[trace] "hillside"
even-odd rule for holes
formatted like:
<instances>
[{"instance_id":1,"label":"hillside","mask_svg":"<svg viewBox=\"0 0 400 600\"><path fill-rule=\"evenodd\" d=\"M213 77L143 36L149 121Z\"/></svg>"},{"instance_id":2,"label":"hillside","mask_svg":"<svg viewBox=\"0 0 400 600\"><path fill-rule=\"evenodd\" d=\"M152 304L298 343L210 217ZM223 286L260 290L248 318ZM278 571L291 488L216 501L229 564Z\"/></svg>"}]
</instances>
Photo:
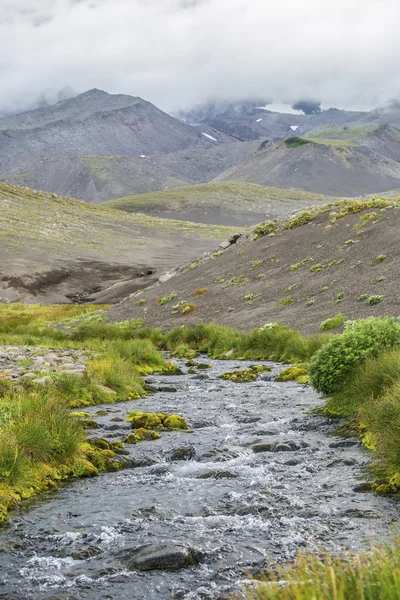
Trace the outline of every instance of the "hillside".
<instances>
[{"instance_id":1,"label":"hillside","mask_svg":"<svg viewBox=\"0 0 400 600\"><path fill-rule=\"evenodd\" d=\"M104 302L114 302L156 280L165 272L196 257L203 252L212 250L235 230L224 227L203 225L128 214L109 209L86 204L80 201L0 183L0 299L28 302L62 303L81 296ZM105 293L100 292L114 285L113 289Z\"/></svg>"},{"instance_id":2,"label":"hillside","mask_svg":"<svg viewBox=\"0 0 400 600\"><path fill-rule=\"evenodd\" d=\"M234 142L207 148L189 148L177 152L147 156L45 156L18 161L7 173L7 182L27 186L33 189L39 188L52 192L92 202L99 202L128 195L139 194L207 181L214 178L222 171L252 156L259 146L259 142Z\"/></svg>"},{"instance_id":3,"label":"hillside","mask_svg":"<svg viewBox=\"0 0 400 600\"><path fill-rule=\"evenodd\" d=\"M385 191L398 188L400 184L400 164L364 147L352 145L345 141L329 140L310 141L299 138L291 138L285 141L275 140L264 145L263 149L243 163L220 174L214 181L219 182L237 180L276 187L303 190L319 194L327 194L333 196L352 196Z\"/></svg>"},{"instance_id":4,"label":"hillside","mask_svg":"<svg viewBox=\"0 0 400 600\"><path fill-rule=\"evenodd\" d=\"M18 162L15 167L9 170L7 174L7 181L14 184L26 186L32 189L40 187L46 191L79 199L92 203L96 203L130 194L139 194L189 184L175 173L164 168L151 158L119 156L45 156Z\"/></svg>"},{"instance_id":5,"label":"hillside","mask_svg":"<svg viewBox=\"0 0 400 600\"><path fill-rule=\"evenodd\" d=\"M243 226L254 225L260 221L278 219L309 206L319 206L335 199L328 196L271 188L243 182L230 181L222 183L212 183L173 189L117 199L103 203L104 206L128 212L137 212L149 215L186 220L196 222Z\"/></svg>"},{"instance_id":6,"label":"hillside","mask_svg":"<svg viewBox=\"0 0 400 600\"><path fill-rule=\"evenodd\" d=\"M150 326L168 328L178 325L211 321L243 330L247 330L273 322L283 323L307 333L318 331L320 322L342 312L350 319L360 318L372 315L400 315L398 268L400 257L398 234L400 226L400 200L393 200L372 200L361 203L353 201L343 201L325 208L299 214L275 230L273 225L264 229L265 236L252 241L255 236L251 235L208 260L194 262L180 274L164 284L153 286L141 294L124 301L110 310L110 318L115 321L140 317ZM182 316L180 307L183 302L192 303L190 311ZM162 306L156 301L161 298L165 299Z\"/></svg>"},{"instance_id":7,"label":"hillside","mask_svg":"<svg viewBox=\"0 0 400 600\"><path fill-rule=\"evenodd\" d=\"M0 173L4 174L20 160L42 156L113 156L118 155L135 156L177 151L190 147L209 148L218 143L206 137L202 133L158 109L150 103L138 98L126 96L113 96L99 90L91 90L72 99L20 115L0 119Z\"/></svg>"}]
</instances>

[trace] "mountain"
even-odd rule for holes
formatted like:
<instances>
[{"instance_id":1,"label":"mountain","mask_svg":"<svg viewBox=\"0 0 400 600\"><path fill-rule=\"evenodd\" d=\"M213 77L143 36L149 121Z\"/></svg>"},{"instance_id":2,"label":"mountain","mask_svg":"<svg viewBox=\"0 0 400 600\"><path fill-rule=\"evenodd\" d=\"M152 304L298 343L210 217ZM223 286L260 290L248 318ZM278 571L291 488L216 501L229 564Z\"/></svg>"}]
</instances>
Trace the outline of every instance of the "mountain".
<instances>
[{"instance_id":1,"label":"mountain","mask_svg":"<svg viewBox=\"0 0 400 600\"><path fill-rule=\"evenodd\" d=\"M356 146L340 140L326 140L312 141L301 138L290 138L284 141L278 140L262 145L261 150L248 160L220 174L214 181L219 182L235 180L282 188L303 190L315 193L346 197L385 191L400 187L400 163L396 162L362 146Z\"/></svg>"},{"instance_id":2,"label":"mountain","mask_svg":"<svg viewBox=\"0 0 400 600\"><path fill-rule=\"evenodd\" d=\"M210 103L196 107L190 111L178 113L180 118L193 125L206 125L231 136L241 141L270 139L291 137L296 130L296 135L303 135L313 128L323 125L329 125L333 126L342 125L356 120L362 117L366 113L339 110L334 108L314 114L305 114L301 112L292 110L288 113L275 112L268 109L268 103L265 107L265 101L251 101L232 103Z\"/></svg>"},{"instance_id":3,"label":"mountain","mask_svg":"<svg viewBox=\"0 0 400 600\"><path fill-rule=\"evenodd\" d=\"M129 214L42 192L0 183L0 301L19 301L31 303L63 303L82 298L89 300L108 303L119 301L130 293L155 281L164 273L216 247L220 241L238 230L226 227L210 226Z\"/></svg>"},{"instance_id":4,"label":"mountain","mask_svg":"<svg viewBox=\"0 0 400 600\"><path fill-rule=\"evenodd\" d=\"M99 202L128 195L134 195L207 181L214 178L222 171L252 156L259 146L258 142L252 142L217 144L210 148L189 148L177 152L139 157L115 156L47 156L18 161L16 165L7 171L7 182L27 186L33 189L40 188L44 190L92 202Z\"/></svg>"},{"instance_id":5,"label":"mountain","mask_svg":"<svg viewBox=\"0 0 400 600\"><path fill-rule=\"evenodd\" d=\"M5 174L21 160L43 156L137 156L176 151L192 147L209 148L219 143L205 136L199 131L163 112L150 103L138 98L126 96L113 96L99 90L91 90L74 98L60 102L53 106L40 108L26 113L0 119L0 174Z\"/></svg>"},{"instance_id":6,"label":"mountain","mask_svg":"<svg viewBox=\"0 0 400 600\"><path fill-rule=\"evenodd\" d=\"M318 206L337 200L328 196L313 194L306 192L285 190L236 181L203 184L133 196L105 202L101 205L124 211L169 218L187 220L194 222L221 224L240 227L254 225L262 221L278 219L309 206Z\"/></svg>"},{"instance_id":7,"label":"mountain","mask_svg":"<svg viewBox=\"0 0 400 600\"><path fill-rule=\"evenodd\" d=\"M286 221L257 228L211 260L206 256L165 283L147 288L145 292L112 308L108 313L112 322L143 317L147 326L158 327L168 330L172 327L212 322L246 331L276 322L290 326L305 333L316 333L322 321L342 312L349 319L388 315L400 316L398 277L398 267L400 256L398 233L400 226L400 198L396 200L344 201L311 211L300 213ZM191 311L182 315L175 307L183 302L190 303ZM175 295L173 303L157 304L157 298L168 297L173 291ZM202 290L202 295L196 294L196 290Z\"/></svg>"}]
</instances>

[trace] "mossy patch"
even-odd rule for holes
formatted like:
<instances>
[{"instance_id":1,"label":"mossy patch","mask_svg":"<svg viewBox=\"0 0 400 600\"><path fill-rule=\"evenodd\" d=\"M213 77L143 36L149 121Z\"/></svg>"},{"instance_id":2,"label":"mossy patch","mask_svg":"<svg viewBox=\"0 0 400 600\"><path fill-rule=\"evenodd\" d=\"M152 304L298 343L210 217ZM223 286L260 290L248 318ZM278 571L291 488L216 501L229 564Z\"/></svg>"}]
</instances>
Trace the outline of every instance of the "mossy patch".
<instances>
[{"instance_id":1,"label":"mossy patch","mask_svg":"<svg viewBox=\"0 0 400 600\"><path fill-rule=\"evenodd\" d=\"M257 377L260 373L266 372L270 372L272 370L270 366L256 365L248 369L242 370L236 370L232 372L227 372L218 376L218 378L225 380L231 381L235 383L244 383L249 382L256 381Z\"/></svg>"},{"instance_id":2,"label":"mossy patch","mask_svg":"<svg viewBox=\"0 0 400 600\"><path fill-rule=\"evenodd\" d=\"M276 377L275 381L280 382L295 381L298 383L304 384L309 382L308 372L306 366L293 366L288 368L283 371Z\"/></svg>"},{"instance_id":3,"label":"mossy patch","mask_svg":"<svg viewBox=\"0 0 400 600\"><path fill-rule=\"evenodd\" d=\"M143 441L150 441L160 439L160 434L155 431L143 428L139 428L134 433L130 434L123 439L123 442L129 444L136 444Z\"/></svg>"},{"instance_id":4,"label":"mossy patch","mask_svg":"<svg viewBox=\"0 0 400 600\"><path fill-rule=\"evenodd\" d=\"M161 413L155 414L157 413L131 411L128 416L127 421L131 423L133 428L142 429L140 428L149 429L155 429L159 430L166 429L188 429L187 423L183 417L175 414Z\"/></svg>"}]
</instances>

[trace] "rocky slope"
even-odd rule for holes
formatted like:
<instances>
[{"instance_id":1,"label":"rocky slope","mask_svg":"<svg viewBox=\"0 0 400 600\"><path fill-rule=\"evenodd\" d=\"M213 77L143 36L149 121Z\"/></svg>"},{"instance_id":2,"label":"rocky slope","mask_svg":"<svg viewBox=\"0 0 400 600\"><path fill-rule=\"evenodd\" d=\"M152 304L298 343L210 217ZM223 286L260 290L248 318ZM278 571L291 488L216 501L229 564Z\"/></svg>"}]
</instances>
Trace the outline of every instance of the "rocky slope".
<instances>
[{"instance_id":1,"label":"rocky slope","mask_svg":"<svg viewBox=\"0 0 400 600\"><path fill-rule=\"evenodd\" d=\"M20 115L0 119L0 173L5 174L21 160L43 156L112 156L116 155L135 156L177 151L190 147L209 148L218 143L205 136L199 131L163 112L150 103L138 98L126 96L113 96L99 90L92 90L72 99L60 102L53 106L42 108Z\"/></svg>"},{"instance_id":2,"label":"rocky slope","mask_svg":"<svg viewBox=\"0 0 400 600\"><path fill-rule=\"evenodd\" d=\"M189 148L177 152L147 156L45 156L18 161L7 173L7 182L27 186L33 189L39 188L52 192L92 202L99 202L128 195L139 194L207 181L214 178L222 171L252 156L259 147L259 142L234 142L207 148Z\"/></svg>"},{"instance_id":3,"label":"rocky slope","mask_svg":"<svg viewBox=\"0 0 400 600\"><path fill-rule=\"evenodd\" d=\"M220 174L214 181L219 182L237 180L282 188L304 190L315 193L336 196L352 196L385 191L398 188L400 184L400 163L385 157L365 147L352 145L345 141L329 140L309 141L300 145L289 145L291 139L284 141L276 140L266 144L263 148L247 161Z\"/></svg>"},{"instance_id":4,"label":"rocky slope","mask_svg":"<svg viewBox=\"0 0 400 600\"><path fill-rule=\"evenodd\" d=\"M400 200L372 200L362 204L348 201L299 215L275 231L273 226L265 229L266 235L254 241L251 235L208 259L194 262L177 276L165 283L153 286L138 295L125 300L110 310L111 320L120 320L142 317L149 326L166 328L202 322L213 322L245 330L273 322L283 323L307 333L318 331L320 323L338 313L344 313L349 319L380 315L400 315L400 289L398 281L398 263L400 259L398 232L400 225ZM189 303L191 308L182 314L182 302ZM161 297L164 303L157 303Z\"/></svg>"},{"instance_id":5,"label":"rocky slope","mask_svg":"<svg viewBox=\"0 0 400 600\"><path fill-rule=\"evenodd\" d=\"M128 212L137 212L149 215L172 218L196 222L222 224L236 226L245 226L254 225L260 221L278 219L309 206L319 206L336 200L328 196L296 191L291 191L234 181L220 183L212 183L173 189L117 199L103 203L104 206Z\"/></svg>"},{"instance_id":6,"label":"rocky slope","mask_svg":"<svg viewBox=\"0 0 400 600\"><path fill-rule=\"evenodd\" d=\"M113 210L86 204L80 201L0 183L0 298L6 301L57 303L69 302L82 297L100 302L114 302L158 279L165 272L196 257L203 252L212 250L224 239L232 233L232 229L128 214Z\"/></svg>"}]
</instances>

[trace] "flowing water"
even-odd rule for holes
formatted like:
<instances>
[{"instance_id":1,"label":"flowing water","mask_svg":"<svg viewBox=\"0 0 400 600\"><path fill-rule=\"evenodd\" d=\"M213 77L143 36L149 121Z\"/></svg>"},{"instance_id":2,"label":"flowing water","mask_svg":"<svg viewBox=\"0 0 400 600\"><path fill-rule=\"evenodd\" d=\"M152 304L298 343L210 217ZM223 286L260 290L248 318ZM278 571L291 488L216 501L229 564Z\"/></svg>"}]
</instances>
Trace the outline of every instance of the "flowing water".
<instances>
[{"instance_id":1,"label":"flowing water","mask_svg":"<svg viewBox=\"0 0 400 600\"><path fill-rule=\"evenodd\" d=\"M226 598L250 575L275 562L292 558L299 548L361 549L373 538L387 536L399 516L395 500L356 491L365 474L368 456L355 439L343 439L334 435L336 424L310 411L322 402L310 387L272 381L268 372L255 382L238 384L218 379L217 375L235 368L244 369L255 362L211 361L212 369L191 375L152 377L157 385L171 388L139 401L106 406L107 416L95 417L103 427L92 434L110 439L120 439L130 431L125 416L130 409L183 414L190 425L191 432L164 432L161 439L129 447L129 456L122 457L130 464L125 470L75 482L41 500L32 503L13 515L7 528L0 532L0 598L32 600L57 599L71 600L196 599ZM130 571L127 565L138 548L148 545L162 548L166 543L192 548L200 564L176 570ZM275 376L284 367L270 363Z\"/></svg>"}]
</instances>

